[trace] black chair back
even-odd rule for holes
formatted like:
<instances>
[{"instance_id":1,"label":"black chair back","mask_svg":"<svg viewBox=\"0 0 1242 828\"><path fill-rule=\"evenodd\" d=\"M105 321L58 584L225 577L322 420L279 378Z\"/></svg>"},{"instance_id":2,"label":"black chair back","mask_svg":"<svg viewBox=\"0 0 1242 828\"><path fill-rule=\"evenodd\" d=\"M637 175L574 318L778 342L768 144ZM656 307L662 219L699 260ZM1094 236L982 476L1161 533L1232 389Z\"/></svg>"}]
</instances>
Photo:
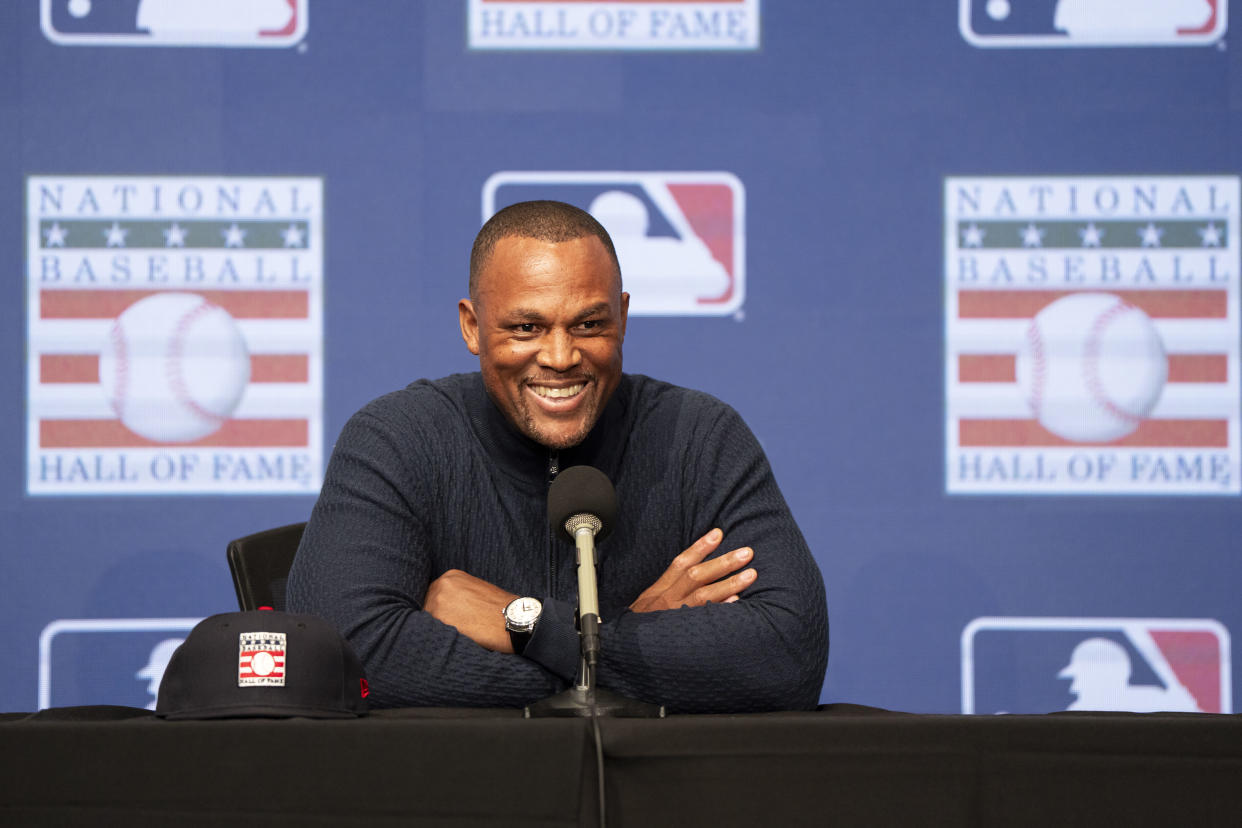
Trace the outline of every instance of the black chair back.
<instances>
[{"instance_id":1,"label":"black chair back","mask_svg":"<svg viewBox=\"0 0 1242 828\"><path fill-rule=\"evenodd\" d=\"M288 576L306 524L301 522L259 532L230 541L227 548L227 557L240 609L246 611L267 606L279 611L286 611L286 589Z\"/></svg>"}]
</instances>

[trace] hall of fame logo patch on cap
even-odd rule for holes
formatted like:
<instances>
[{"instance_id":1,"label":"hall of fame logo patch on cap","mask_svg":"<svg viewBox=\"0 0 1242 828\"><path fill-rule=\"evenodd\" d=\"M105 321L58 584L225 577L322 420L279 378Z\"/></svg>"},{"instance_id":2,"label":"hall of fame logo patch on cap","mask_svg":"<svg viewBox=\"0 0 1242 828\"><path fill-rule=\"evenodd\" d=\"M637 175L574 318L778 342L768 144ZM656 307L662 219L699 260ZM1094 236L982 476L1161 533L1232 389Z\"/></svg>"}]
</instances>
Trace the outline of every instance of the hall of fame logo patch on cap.
<instances>
[{"instance_id":1,"label":"hall of fame logo patch on cap","mask_svg":"<svg viewBox=\"0 0 1242 828\"><path fill-rule=\"evenodd\" d=\"M1227 30L1228 0L1161 0L1157 2L1136 2L1132 0L959 0L959 30L966 41L978 47L1013 48L1184 46L1207 46L1219 42Z\"/></svg>"},{"instance_id":2,"label":"hall of fame logo patch on cap","mask_svg":"<svg viewBox=\"0 0 1242 828\"><path fill-rule=\"evenodd\" d=\"M247 632L239 634L238 686L284 686L286 673L287 637L285 633L258 632Z\"/></svg>"},{"instance_id":3,"label":"hall of fame logo patch on cap","mask_svg":"<svg viewBox=\"0 0 1242 828\"><path fill-rule=\"evenodd\" d=\"M305 37L308 23L308 0L41 0L41 29L49 41L62 45L110 46L287 47L295 45Z\"/></svg>"},{"instance_id":4,"label":"hall of fame logo patch on cap","mask_svg":"<svg viewBox=\"0 0 1242 828\"><path fill-rule=\"evenodd\" d=\"M947 491L951 493L1116 494L1238 494L1241 490L1239 425L1239 180L1237 176L1151 177L1009 177L947 178L945 185L946 407Z\"/></svg>"},{"instance_id":5,"label":"hall of fame logo patch on cap","mask_svg":"<svg viewBox=\"0 0 1242 828\"><path fill-rule=\"evenodd\" d=\"M1224 625L1213 619L984 617L975 619L964 628L961 638L962 713L1044 713L1063 710L1232 713L1230 636Z\"/></svg>"},{"instance_id":6,"label":"hall of fame logo patch on cap","mask_svg":"<svg viewBox=\"0 0 1242 828\"><path fill-rule=\"evenodd\" d=\"M322 433L322 186L318 178L32 176L27 181L27 312L28 318L27 491L31 494L307 493L316 491L320 481Z\"/></svg>"},{"instance_id":7,"label":"hall of fame logo patch on cap","mask_svg":"<svg viewBox=\"0 0 1242 828\"><path fill-rule=\"evenodd\" d=\"M504 207L522 201L540 199L562 200L590 212L607 230L617 252L625 289L630 295L630 315L724 316L740 312L745 296L744 190L740 179L727 172L502 172L490 176L483 191L483 220Z\"/></svg>"},{"instance_id":8,"label":"hall of fame logo patch on cap","mask_svg":"<svg viewBox=\"0 0 1242 828\"><path fill-rule=\"evenodd\" d=\"M760 0L671 0L612 0L603 3L578 0L469 0L468 29L471 49L553 50L754 50L760 46Z\"/></svg>"}]
</instances>

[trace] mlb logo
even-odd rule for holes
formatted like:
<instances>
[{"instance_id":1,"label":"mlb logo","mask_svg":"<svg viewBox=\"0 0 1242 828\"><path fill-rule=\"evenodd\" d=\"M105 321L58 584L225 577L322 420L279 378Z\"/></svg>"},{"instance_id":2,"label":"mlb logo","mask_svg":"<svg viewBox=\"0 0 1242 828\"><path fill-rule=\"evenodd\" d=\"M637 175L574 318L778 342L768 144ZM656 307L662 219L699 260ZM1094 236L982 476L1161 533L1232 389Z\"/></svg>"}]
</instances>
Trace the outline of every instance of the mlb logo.
<instances>
[{"instance_id":1,"label":"mlb logo","mask_svg":"<svg viewBox=\"0 0 1242 828\"><path fill-rule=\"evenodd\" d=\"M1219 42L1227 30L1228 0L1071 0L959 0L959 30L968 43L980 47L1005 48L1037 47L1176 46L1204 46Z\"/></svg>"},{"instance_id":2,"label":"mlb logo","mask_svg":"<svg viewBox=\"0 0 1242 828\"><path fill-rule=\"evenodd\" d=\"M48 40L61 45L116 46L287 47L300 43L307 32L309 0L41 0L41 28Z\"/></svg>"},{"instance_id":3,"label":"mlb logo","mask_svg":"<svg viewBox=\"0 0 1242 828\"><path fill-rule=\"evenodd\" d=\"M945 184L946 409L947 489L950 493L1235 494L1242 490L1242 455L1239 413L1239 182L1236 176L1058 177L950 177Z\"/></svg>"},{"instance_id":4,"label":"mlb logo","mask_svg":"<svg viewBox=\"0 0 1242 828\"><path fill-rule=\"evenodd\" d=\"M483 217L485 221L503 207L525 200L548 199L571 203L591 213L608 231L617 253L632 315L715 316L734 314L741 309L745 295L744 189L739 179L727 172L499 172L488 178L483 191Z\"/></svg>"},{"instance_id":5,"label":"mlb logo","mask_svg":"<svg viewBox=\"0 0 1242 828\"><path fill-rule=\"evenodd\" d=\"M260 178L33 176L27 185L28 441L27 491L32 494L311 492L319 487L322 441L322 196L320 179Z\"/></svg>"},{"instance_id":6,"label":"mlb logo","mask_svg":"<svg viewBox=\"0 0 1242 828\"><path fill-rule=\"evenodd\" d=\"M238 686L285 686L287 637L285 633L248 632L239 634L239 651Z\"/></svg>"},{"instance_id":7,"label":"mlb logo","mask_svg":"<svg viewBox=\"0 0 1242 828\"><path fill-rule=\"evenodd\" d=\"M961 636L962 704L963 713L1042 713L1060 710L1170 711L1232 713L1230 646L1229 632L1218 621L1207 619L1079 618L1025 618L983 617L968 623Z\"/></svg>"},{"instance_id":8,"label":"mlb logo","mask_svg":"<svg viewBox=\"0 0 1242 828\"><path fill-rule=\"evenodd\" d=\"M109 704L154 709L160 683L169 659L200 618L141 618L137 619L60 619L46 625L39 638L38 708Z\"/></svg>"}]
</instances>

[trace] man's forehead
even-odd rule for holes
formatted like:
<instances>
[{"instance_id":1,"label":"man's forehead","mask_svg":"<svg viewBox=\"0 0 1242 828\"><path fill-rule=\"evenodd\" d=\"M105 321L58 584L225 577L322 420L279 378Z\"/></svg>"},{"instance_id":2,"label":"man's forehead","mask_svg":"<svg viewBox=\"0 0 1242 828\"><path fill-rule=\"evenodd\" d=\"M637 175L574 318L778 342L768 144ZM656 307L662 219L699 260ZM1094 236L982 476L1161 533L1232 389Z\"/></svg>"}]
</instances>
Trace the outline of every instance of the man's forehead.
<instances>
[{"instance_id":1,"label":"man's forehead","mask_svg":"<svg viewBox=\"0 0 1242 828\"><path fill-rule=\"evenodd\" d=\"M477 288L480 293L595 289L603 289L619 295L621 287L618 270L602 241L591 234L562 241L553 241L513 234L499 239L479 274Z\"/></svg>"}]
</instances>

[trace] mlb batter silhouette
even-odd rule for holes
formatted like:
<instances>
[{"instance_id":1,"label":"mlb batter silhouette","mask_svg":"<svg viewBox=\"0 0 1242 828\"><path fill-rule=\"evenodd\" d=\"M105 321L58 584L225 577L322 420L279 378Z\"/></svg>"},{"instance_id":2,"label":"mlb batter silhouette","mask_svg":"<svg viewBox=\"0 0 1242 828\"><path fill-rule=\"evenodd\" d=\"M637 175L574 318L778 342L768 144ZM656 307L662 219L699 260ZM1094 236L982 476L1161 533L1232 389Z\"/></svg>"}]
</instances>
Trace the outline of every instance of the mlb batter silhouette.
<instances>
[{"instance_id":1,"label":"mlb batter silhouette","mask_svg":"<svg viewBox=\"0 0 1242 828\"><path fill-rule=\"evenodd\" d=\"M135 674L135 678L148 680L147 691L152 697L145 707L150 710L154 710L159 689L167 664L173 653L184 639L176 638L162 640L152 649L146 665Z\"/></svg>"},{"instance_id":2,"label":"mlb batter silhouette","mask_svg":"<svg viewBox=\"0 0 1242 828\"><path fill-rule=\"evenodd\" d=\"M1199 28L1208 22L1213 12L1211 4L1205 0L1058 0L1053 25L1073 38L1105 41L1111 39L1129 38L1138 33L1146 33L1169 37L1175 36L1179 30Z\"/></svg>"},{"instance_id":3,"label":"mlb batter silhouette","mask_svg":"<svg viewBox=\"0 0 1242 828\"><path fill-rule=\"evenodd\" d=\"M1122 646L1110 639L1097 637L1084 640L1075 647L1068 665L1059 672L1058 677L1073 679L1068 692L1077 696L1066 710L1109 710L1139 712L1173 711L1182 712L1202 712L1194 698L1186 688L1174 680L1166 687L1151 685L1133 685L1129 683L1132 670L1130 656Z\"/></svg>"},{"instance_id":4,"label":"mlb batter silhouette","mask_svg":"<svg viewBox=\"0 0 1242 828\"><path fill-rule=\"evenodd\" d=\"M650 313L683 306L686 296L712 298L722 295L729 287L729 275L722 264L713 258L707 246L697 237L678 238L663 236L648 236L650 217L646 206L636 195L618 190L601 193L592 202L588 210L607 230L613 241L622 271L625 289L632 295L631 312Z\"/></svg>"}]
</instances>

